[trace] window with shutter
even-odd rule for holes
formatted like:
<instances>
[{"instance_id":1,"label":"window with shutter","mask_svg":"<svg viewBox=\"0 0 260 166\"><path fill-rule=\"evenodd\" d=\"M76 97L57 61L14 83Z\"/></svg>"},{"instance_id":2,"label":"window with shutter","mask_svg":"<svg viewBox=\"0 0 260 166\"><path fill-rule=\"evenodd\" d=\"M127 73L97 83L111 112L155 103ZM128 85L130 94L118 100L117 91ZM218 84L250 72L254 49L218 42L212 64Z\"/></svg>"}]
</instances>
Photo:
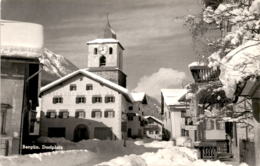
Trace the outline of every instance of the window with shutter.
<instances>
[{"instance_id":1,"label":"window with shutter","mask_svg":"<svg viewBox=\"0 0 260 166\"><path fill-rule=\"evenodd\" d=\"M100 96L93 96L92 99L92 103L102 103L102 97Z\"/></svg>"},{"instance_id":2,"label":"window with shutter","mask_svg":"<svg viewBox=\"0 0 260 166\"><path fill-rule=\"evenodd\" d=\"M85 111L82 109L78 109L80 110L76 110L75 115L76 118L85 118Z\"/></svg>"},{"instance_id":3,"label":"window with shutter","mask_svg":"<svg viewBox=\"0 0 260 166\"><path fill-rule=\"evenodd\" d=\"M105 99L105 103L114 103L115 101L115 97L113 96L106 96Z\"/></svg>"},{"instance_id":4,"label":"window with shutter","mask_svg":"<svg viewBox=\"0 0 260 166\"><path fill-rule=\"evenodd\" d=\"M102 112L99 110L93 110L91 114L92 118L101 118L102 116Z\"/></svg>"},{"instance_id":5,"label":"window with shutter","mask_svg":"<svg viewBox=\"0 0 260 166\"><path fill-rule=\"evenodd\" d=\"M60 110L59 114L59 118L65 118L63 119L68 118L69 118L69 114L68 110Z\"/></svg>"},{"instance_id":6,"label":"window with shutter","mask_svg":"<svg viewBox=\"0 0 260 166\"><path fill-rule=\"evenodd\" d=\"M47 110L46 118L56 118L56 111L54 110Z\"/></svg>"},{"instance_id":7,"label":"window with shutter","mask_svg":"<svg viewBox=\"0 0 260 166\"><path fill-rule=\"evenodd\" d=\"M105 118L111 118L115 117L115 112L112 110L106 110L105 113Z\"/></svg>"},{"instance_id":8,"label":"window with shutter","mask_svg":"<svg viewBox=\"0 0 260 166\"><path fill-rule=\"evenodd\" d=\"M76 104L82 103L86 103L86 97L84 96L77 96L76 98L76 102L75 100Z\"/></svg>"},{"instance_id":9,"label":"window with shutter","mask_svg":"<svg viewBox=\"0 0 260 166\"><path fill-rule=\"evenodd\" d=\"M54 97L53 98L53 104L62 103L63 103L63 98L60 96L56 96Z\"/></svg>"},{"instance_id":10,"label":"window with shutter","mask_svg":"<svg viewBox=\"0 0 260 166\"><path fill-rule=\"evenodd\" d=\"M71 84L70 87L70 91L76 91L77 87L76 84Z\"/></svg>"},{"instance_id":11,"label":"window with shutter","mask_svg":"<svg viewBox=\"0 0 260 166\"><path fill-rule=\"evenodd\" d=\"M93 85L91 84L87 84L86 86L86 90L93 90Z\"/></svg>"}]
</instances>

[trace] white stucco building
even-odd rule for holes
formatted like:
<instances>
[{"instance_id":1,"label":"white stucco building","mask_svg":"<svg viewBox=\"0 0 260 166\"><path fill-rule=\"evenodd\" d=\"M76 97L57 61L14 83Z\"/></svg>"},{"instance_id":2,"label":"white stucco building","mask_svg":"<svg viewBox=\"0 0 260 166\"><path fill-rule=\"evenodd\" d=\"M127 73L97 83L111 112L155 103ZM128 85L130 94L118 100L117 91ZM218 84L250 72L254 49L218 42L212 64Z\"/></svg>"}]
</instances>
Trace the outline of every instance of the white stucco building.
<instances>
[{"instance_id":1,"label":"white stucco building","mask_svg":"<svg viewBox=\"0 0 260 166\"><path fill-rule=\"evenodd\" d=\"M188 136L189 134L187 130L185 128L185 124L188 124L185 122L186 110L188 109L188 105L184 102L180 101L184 99L187 92L187 89L162 89L161 92L161 99L163 119L164 128L169 131L171 135L171 139L175 140L177 138L183 136Z\"/></svg>"},{"instance_id":2,"label":"white stucco building","mask_svg":"<svg viewBox=\"0 0 260 166\"><path fill-rule=\"evenodd\" d=\"M106 139L122 139L121 124L125 120L122 115L126 113L127 105L132 102L130 94L128 90L118 85L84 69L81 69L70 74L60 79L49 84L41 89L42 103L41 111L45 114L41 115L40 136L59 137L64 137L70 140L78 141L78 140L91 138Z\"/></svg>"},{"instance_id":3,"label":"white stucco building","mask_svg":"<svg viewBox=\"0 0 260 166\"><path fill-rule=\"evenodd\" d=\"M130 127L131 131L130 136L134 135L139 136L143 133L139 116L134 115L135 124L128 120L128 116L129 108L141 108L142 103L145 102L144 94L140 102L134 93L130 93L126 87L126 75L123 71L123 52L124 48L116 38L116 35L108 22L105 28L104 38L101 39L97 39L87 42L88 50L88 68L78 70L59 79L41 88L41 105L40 136L56 137L64 137L69 140L78 141L84 139L94 138L101 139L122 139L126 137ZM137 113L141 113L139 109Z\"/></svg>"}]
</instances>

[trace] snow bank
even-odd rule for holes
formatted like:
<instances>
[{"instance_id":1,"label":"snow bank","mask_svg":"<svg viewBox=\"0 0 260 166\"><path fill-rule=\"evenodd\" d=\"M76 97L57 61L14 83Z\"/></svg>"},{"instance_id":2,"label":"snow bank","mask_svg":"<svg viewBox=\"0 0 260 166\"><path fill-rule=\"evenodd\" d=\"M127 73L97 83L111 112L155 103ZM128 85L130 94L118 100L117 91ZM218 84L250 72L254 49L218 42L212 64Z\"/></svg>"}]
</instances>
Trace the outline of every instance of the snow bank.
<instances>
[{"instance_id":1,"label":"snow bank","mask_svg":"<svg viewBox=\"0 0 260 166\"><path fill-rule=\"evenodd\" d=\"M135 141L135 144L138 145L143 145L144 147L157 148L170 148L174 146L174 142L172 141L157 141L157 140L150 142L146 142L142 140L138 141Z\"/></svg>"},{"instance_id":2,"label":"snow bank","mask_svg":"<svg viewBox=\"0 0 260 166\"><path fill-rule=\"evenodd\" d=\"M69 151L62 151L46 153L28 155L20 156L14 156L6 157L0 156L0 166L47 166L60 166L60 165L64 166L68 166L79 165L83 163L85 163L94 158L95 154L86 150L73 150Z\"/></svg>"},{"instance_id":3,"label":"snow bank","mask_svg":"<svg viewBox=\"0 0 260 166\"><path fill-rule=\"evenodd\" d=\"M171 148L161 149L156 152L157 153L151 152L145 153L141 155L132 155L115 158L108 162L104 162L97 165L98 166L126 166L124 165L131 166L165 166L184 165L190 165L193 161L197 160L197 158L196 153L193 153L193 151L187 148L181 147L173 147Z\"/></svg>"},{"instance_id":4,"label":"snow bank","mask_svg":"<svg viewBox=\"0 0 260 166\"><path fill-rule=\"evenodd\" d=\"M184 147L179 147L173 146L173 141L152 141L148 140L128 141L126 147L123 146L123 141L113 141L105 140L107 141L95 140L86 140L76 143L70 142L70 141L58 138L45 138L47 137L39 139L43 142L46 141L50 143L55 143L62 144L66 147L82 149L86 148L88 150L75 150L52 152L48 153L36 154L20 156L0 157L0 166L60 166L58 165L67 166L114 166L229 166L219 161L204 161L198 159L196 150ZM240 166L246 166L245 164Z\"/></svg>"},{"instance_id":5,"label":"snow bank","mask_svg":"<svg viewBox=\"0 0 260 166\"><path fill-rule=\"evenodd\" d=\"M188 148L182 147L173 147L171 148L161 149L157 151L159 152L153 153L151 152L145 153L141 155L132 155L120 157L118 157L107 162L105 162L95 165L98 166L231 166L230 164L226 164L222 162L218 161L210 161L198 160L198 159L194 150ZM246 166L248 165L244 163L240 165L242 166Z\"/></svg>"},{"instance_id":6,"label":"snow bank","mask_svg":"<svg viewBox=\"0 0 260 166\"><path fill-rule=\"evenodd\" d=\"M40 137L37 141L40 143L55 143L60 146L62 146L64 150L75 150L86 149L92 152L99 154L121 155L122 155L135 153L133 154L141 154L148 151L150 152L154 152L158 150L158 148L165 148L167 143L168 144L167 146L173 146L172 141L170 144L166 141L164 141L156 143L158 141L155 141L155 143L150 140L141 140L139 141L127 140L126 143L127 148L123 146L125 141L121 140L114 141L110 140L102 140L95 139L83 140L79 142L75 143L70 141L63 138L56 138Z\"/></svg>"}]
</instances>

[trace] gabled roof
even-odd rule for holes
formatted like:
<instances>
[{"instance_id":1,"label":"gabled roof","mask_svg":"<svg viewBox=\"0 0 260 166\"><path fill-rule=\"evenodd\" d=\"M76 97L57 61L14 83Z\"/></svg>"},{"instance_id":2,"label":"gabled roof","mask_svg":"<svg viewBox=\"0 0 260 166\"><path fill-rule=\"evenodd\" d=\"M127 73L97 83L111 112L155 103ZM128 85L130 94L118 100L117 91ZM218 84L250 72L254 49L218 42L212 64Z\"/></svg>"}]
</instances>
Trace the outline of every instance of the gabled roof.
<instances>
[{"instance_id":1,"label":"gabled roof","mask_svg":"<svg viewBox=\"0 0 260 166\"><path fill-rule=\"evenodd\" d=\"M120 93L121 93L128 99L132 102L134 101L129 91L125 88L102 77L90 72L85 69L81 69L64 76L59 79L48 84L40 89L40 92L41 94L46 91L49 90L63 82L79 74L81 74L104 85L117 91Z\"/></svg>"},{"instance_id":2,"label":"gabled roof","mask_svg":"<svg viewBox=\"0 0 260 166\"><path fill-rule=\"evenodd\" d=\"M164 101L167 106L174 106L180 105L182 104L178 101L181 99L185 96L188 91L187 89L161 89L161 91Z\"/></svg>"},{"instance_id":3,"label":"gabled roof","mask_svg":"<svg viewBox=\"0 0 260 166\"><path fill-rule=\"evenodd\" d=\"M163 122L157 118L153 116L144 116L145 119L147 119L151 118L161 124L163 124Z\"/></svg>"},{"instance_id":4,"label":"gabled roof","mask_svg":"<svg viewBox=\"0 0 260 166\"><path fill-rule=\"evenodd\" d=\"M147 100L146 95L144 92L132 92L131 95L135 103L136 102L142 102L143 104L147 104Z\"/></svg>"}]
</instances>

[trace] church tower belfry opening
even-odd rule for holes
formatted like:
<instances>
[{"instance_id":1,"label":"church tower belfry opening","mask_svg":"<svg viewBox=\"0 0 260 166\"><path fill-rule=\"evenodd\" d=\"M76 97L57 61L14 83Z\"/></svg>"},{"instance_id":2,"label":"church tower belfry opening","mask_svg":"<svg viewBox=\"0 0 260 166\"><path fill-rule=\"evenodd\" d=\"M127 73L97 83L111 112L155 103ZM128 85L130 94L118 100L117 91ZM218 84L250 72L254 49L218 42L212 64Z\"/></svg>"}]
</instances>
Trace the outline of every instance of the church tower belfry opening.
<instances>
[{"instance_id":1,"label":"church tower belfry opening","mask_svg":"<svg viewBox=\"0 0 260 166\"><path fill-rule=\"evenodd\" d=\"M104 34L103 38L100 38L87 42L88 48L88 70L102 77L118 84L124 87L126 87L126 76L123 71L123 54L124 48L119 41L115 32L112 28L109 21L108 16L107 18L107 22L104 29Z\"/></svg>"}]
</instances>

